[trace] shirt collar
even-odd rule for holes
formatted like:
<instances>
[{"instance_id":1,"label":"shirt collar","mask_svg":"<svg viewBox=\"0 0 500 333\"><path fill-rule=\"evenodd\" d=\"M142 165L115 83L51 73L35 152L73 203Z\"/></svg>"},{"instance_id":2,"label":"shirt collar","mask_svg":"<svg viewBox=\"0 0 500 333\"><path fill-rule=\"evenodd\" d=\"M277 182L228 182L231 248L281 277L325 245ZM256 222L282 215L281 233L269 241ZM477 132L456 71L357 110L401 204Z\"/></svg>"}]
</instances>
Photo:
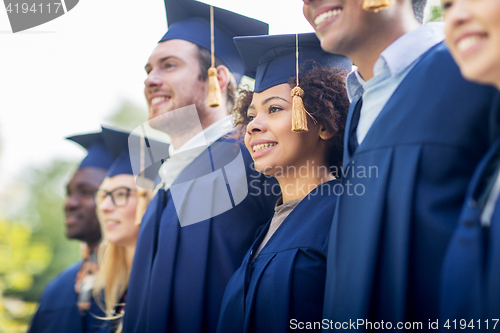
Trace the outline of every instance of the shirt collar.
<instances>
[{"instance_id":1,"label":"shirt collar","mask_svg":"<svg viewBox=\"0 0 500 333\"><path fill-rule=\"evenodd\" d=\"M218 140L218 139L234 130L234 118L232 115L228 115L212 124L204 130L198 133L181 146L179 149L174 149L173 145L169 145L169 151L170 157L181 152L185 151L202 146L207 146Z\"/></svg>"},{"instance_id":2,"label":"shirt collar","mask_svg":"<svg viewBox=\"0 0 500 333\"><path fill-rule=\"evenodd\" d=\"M389 69L392 77L397 76L403 72L415 62L419 58L432 47L444 40L444 23L438 22L434 22L425 24L410 32L405 34L399 38L390 45L382 52L380 57L374 65L374 77L382 71L386 65Z\"/></svg>"},{"instance_id":3,"label":"shirt collar","mask_svg":"<svg viewBox=\"0 0 500 333\"><path fill-rule=\"evenodd\" d=\"M420 26L416 29L403 35L387 47L381 54L374 66L374 77L381 74L388 68L391 77L397 76L404 72L409 67L419 58L432 47L444 40L444 24L440 22L432 22ZM348 96L351 102L361 97L364 91L363 86L366 82L361 76L356 68L355 70L348 75L346 83Z\"/></svg>"}]
</instances>

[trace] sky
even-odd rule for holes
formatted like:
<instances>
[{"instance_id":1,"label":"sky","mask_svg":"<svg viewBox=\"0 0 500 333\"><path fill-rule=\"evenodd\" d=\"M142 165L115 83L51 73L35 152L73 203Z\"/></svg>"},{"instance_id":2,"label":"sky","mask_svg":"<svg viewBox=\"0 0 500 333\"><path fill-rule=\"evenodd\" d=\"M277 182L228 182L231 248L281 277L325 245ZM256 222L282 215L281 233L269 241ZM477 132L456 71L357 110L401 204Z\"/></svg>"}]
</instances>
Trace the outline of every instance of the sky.
<instances>
[{"instance_id":1,"label":"sky","mask_svg":"<svg viewBox=\"0 0 500 333\"><path fill-rule=\"evenodd\" d=\"M148 111L143 94L145 75L144 66L152 50L167 28L164 4L162 0L81 0L75 8L55 20L13 35L4 6L0 5L0 194L15 179L22 178L21 171L29 167L43 166L56 158L79 160L86 152L73 142L65 140L65 136L100 130L100 125L124 100L128 100ZM270 34L311 32L314 31L302 15L302 0L255 0L251 1L231 0L210 0L204 2L270 23Z\"/></svg>"}]
</instances>

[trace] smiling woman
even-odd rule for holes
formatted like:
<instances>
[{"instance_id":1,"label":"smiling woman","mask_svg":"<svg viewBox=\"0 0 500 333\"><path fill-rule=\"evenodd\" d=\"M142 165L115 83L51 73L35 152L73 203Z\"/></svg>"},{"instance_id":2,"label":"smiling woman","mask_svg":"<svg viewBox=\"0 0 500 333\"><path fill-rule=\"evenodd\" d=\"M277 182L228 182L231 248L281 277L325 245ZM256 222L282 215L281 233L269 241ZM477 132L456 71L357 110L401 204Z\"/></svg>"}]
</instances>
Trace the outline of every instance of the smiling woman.
<instances>
[{"instance_id":1,"label":"smiling woman","mask_svg":"<svg viewBox=\"0 0 500 333\"><path fill-rule=\"evenodd\" d=\"M106 176L95 196L98 217L104 232L104 238L99 250L99 270L94 287L94 297L106 313L101 332L121 332L122 328L121 319L124 313L127 287L136 246L139 229L139 223L135 223L143 217L137 214L139 198L143 194L149 195L150 191L137 187L131 161L140 157L129 153L129 143L134 141L138 137L132 136L129 140L129 133L103 128L103 134L104 140L109 149L116 159ZM151 167L145 171L145 178L141 180L141 187L154 188L153 180L157 174L158 168Z\"/></svg>"},{"instance_id":2,"label":"smiling woman","mask_svg":"<svg viewBox=\"0 0 500 333\"><path fill-rule=\"evenodd\" d=\"M218 332L285 332L290 330L292 320L300 322L321 322L326 268L326 246L336 201L336 196L342 192L342 184L333 176L331 169L341 166L344 128L349 104L345 88L345 77L352 65L349 60L341 56L328 54L321 50L317 37L313 34L300 34L298 38L300 64L296 64L296 35L262 36L235 39L248 70L255 72L255 92L243 91L236 107L236 123L245 133L244 142L254 161L256 170L276 178L281 188L282 196L276 204L274 216L264 228L245 257L241 266L229 281L225 292L218 324ZM308 126L291 126L299 116L304 116ZM296 87L296 66L301 67L300 88ZM301 104L295 91L302 95L304 109L299 108Z\"/></svg>"},{"instance_id":3,"label":"smiling woman","mask_svg":"<svg viewBox=\"0 0 500 333\"><path fill-rule=\"evenodd\" d=\"M498 157L500 153L500 94L497 94L489 119L490 138L495 140L477 167L469 184L461 215L445 255L441 276L440 315L446 327L448 318L460 318L470 324L471 320L484 323L482 328L487 327L489 320L500 316L500 288L498 281L500 270L500 201L498 200L500 191L500 175ZM463 76L469 80L494 86L500 90L500 2L496 0L443 0L445 15L445 23L446 41L453 57L457 63Z\"/></svg>"},{"instance_id":4,"label":"smiling woman","mask_svg":"<svg viewBox=\"0 0 500 333\"><path fill-rule=\"evenodd\" d=\"M496 0L444 0L443 4L445 12L445 18L446 24L445 28L446 36L446 41L454 58L458 64L463 75L467 79L481 83L492 84L500 90L500 2Z\"/></svg>"}]
</instances>

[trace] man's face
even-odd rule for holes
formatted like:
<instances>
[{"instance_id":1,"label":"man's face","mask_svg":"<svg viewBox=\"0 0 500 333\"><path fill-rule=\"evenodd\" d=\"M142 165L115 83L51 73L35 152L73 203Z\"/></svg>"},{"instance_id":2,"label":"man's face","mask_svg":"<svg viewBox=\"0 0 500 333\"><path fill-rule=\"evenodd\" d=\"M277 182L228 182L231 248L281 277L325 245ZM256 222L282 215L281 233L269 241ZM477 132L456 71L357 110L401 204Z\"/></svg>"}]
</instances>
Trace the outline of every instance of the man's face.
<instances>
[{"instance_id":1,"label":"man's face","mask_svg":"<svg viewBox=\"0 0 500 333\"><path fill-rule=\"evenodd\" d=\"M200 67L197 55L198 50L196 45L187 41L174 39L159 43L156 47L151 55L145 68L148 75L145 84L144 92L149 106L149 121L153 118L161 115L162 121L161 122L165 127L159 129L171 134L170 131L175 131L186 125L183 119L178 119L178 115L168 115L169 112L189 105L195 104L200 118L207 112L206 99L208 88L207 82L200 80Z\"/></svg>"},{"instance_id":2,"label":"man's face","mask_svg":"<svg viewBox=\"0 0 500 333\"><path fill-rule=\"evenodd\" d=\"M382 11L376 14L362 10L362 0L304 0L303 12L306 18L315 30L317 36L321 42L321 47L328 52L349 56L363 48L367 42L372 42L379 25L379 16L385 15Z\"/></svg>"},{"instance_id":3,"label":"man's face","mask_svg":"<svg viewBox=\"0 0 500 333\"><path fill-rule=\"evenodd\" d=\"M85 167L77 170L67 185L67 197L64 208L65 213L66 237L73 239L77 239L85 242L92 246L97 244L101 238L101 229L96 214L96 208L94 200L94 194L98 189L106 174L106 170L100 168L90 167Z\"/></svg>"}]
</instances>

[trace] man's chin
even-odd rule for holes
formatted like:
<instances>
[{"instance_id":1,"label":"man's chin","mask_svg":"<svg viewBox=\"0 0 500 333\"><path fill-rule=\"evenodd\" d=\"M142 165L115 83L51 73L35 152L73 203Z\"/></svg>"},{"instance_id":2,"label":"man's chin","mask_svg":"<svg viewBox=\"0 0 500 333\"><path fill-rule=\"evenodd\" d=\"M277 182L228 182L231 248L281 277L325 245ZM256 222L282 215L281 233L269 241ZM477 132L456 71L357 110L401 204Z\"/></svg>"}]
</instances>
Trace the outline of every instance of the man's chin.
<instances>
[{"instance_id":1,"label":"man's chin","mask_svg":"<svg viewBox=\"0 0 500 333\"><path fill-rule=\"evenodd\" d=\"M65 235L66 237L67 238L71 240L75 239L79 239L79 237L78 233L72 230L66 229Z\"/></svg>"}]
</instances>

